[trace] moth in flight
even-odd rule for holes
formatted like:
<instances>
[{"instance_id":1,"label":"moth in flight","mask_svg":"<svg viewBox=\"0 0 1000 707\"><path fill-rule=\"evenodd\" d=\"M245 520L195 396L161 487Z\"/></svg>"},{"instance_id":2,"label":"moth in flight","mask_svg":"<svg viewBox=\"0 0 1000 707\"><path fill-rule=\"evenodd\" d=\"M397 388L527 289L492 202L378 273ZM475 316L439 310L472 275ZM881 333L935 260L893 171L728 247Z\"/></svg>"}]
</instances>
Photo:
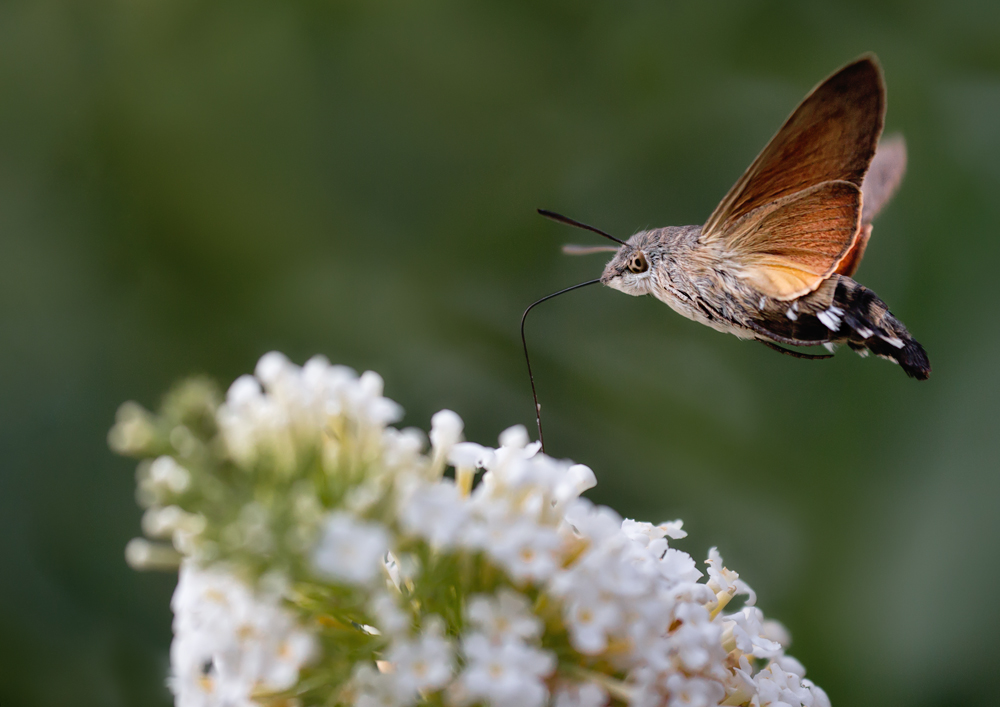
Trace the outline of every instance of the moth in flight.
<instances>
[{"instance_id":1,"label":"moth in flight","mask_svg":"<svg viewBox=\"0 0 1000 707\"><path fill-rule=\"evenodd\" d=\"M883 126L886 100L882 73L874 56L865 56L841 69L817 86L801 103L702 226L665 227L637 233L619 246L566 246L566 252L577 254L609 250L615 251L599 282L629 295L653 295L684 316L740 338L755 340L795 357L822 358L784 349L783 345L808 346L845 344L863 356L870 352L899 364L908 375L921 380L928 378L931 368L925 351L876 294L852 279L868 245L874 218L900 185L906 164L906 148L901 136L879 141ZM542 215L614 237L546 210Z\"/></svg>"},{"instance_id":2,"label":"moth in flight","mask_svg":"<svg viewBox=\"0 0 1000 707\"><path fill-rule=\"evenodd\" d=\"M595 228L542 209L541 215L595 232L617 242L618 246L565 246L566 253L616 252L600 278L571 287L557 294L598 282L630 295L652 295L683 316L798 358L830 358L791 350L785 346L846 345L864 357L870 353L897 363L912 378L927 380L931 370L925 351L876 294L852 279L871 237L873 220L900 185L906 165L906 148L901 136L881 140L886 102L882 72L874 55L866 55L839 70L811 90L702 226L665 227L636 233L625 242Z\"/></svg>"}]
</instances>

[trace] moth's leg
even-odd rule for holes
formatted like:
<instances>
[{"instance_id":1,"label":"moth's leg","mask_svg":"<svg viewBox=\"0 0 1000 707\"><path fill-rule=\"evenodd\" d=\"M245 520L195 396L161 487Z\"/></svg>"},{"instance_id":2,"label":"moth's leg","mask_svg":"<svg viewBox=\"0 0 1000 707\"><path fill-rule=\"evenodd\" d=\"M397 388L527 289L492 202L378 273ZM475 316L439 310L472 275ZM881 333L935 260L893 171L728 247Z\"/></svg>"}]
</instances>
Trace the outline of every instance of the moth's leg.
<instances>
[{"instance_id":1,"label":"moth's leg","mask_svg":"<svg viewBox=\"0 0 1000 707\"><path fill-rule=\"evenodd\" d=\"M834 354L817 355L801 353L783 347L768 341L761 339L755 339L767 347L783 354L802 359L813 360L818 360L832 358Z\"/></svg>"},{"instance_id":2,"label":"moth's leg","mask_svg":"<svg viewBox=\"0 0 1000 707\"><path fill-rule=\"evenodd\" d=\"M779 342L786 345L801 346L818 346L826 342L822 340L806 340L791 338L783 336L763 327L751 320L744 323L745 326L750 329L758 335L757 340L763 340L759 337L765 337L768 341Z\"/></svg>"}]
</instances>

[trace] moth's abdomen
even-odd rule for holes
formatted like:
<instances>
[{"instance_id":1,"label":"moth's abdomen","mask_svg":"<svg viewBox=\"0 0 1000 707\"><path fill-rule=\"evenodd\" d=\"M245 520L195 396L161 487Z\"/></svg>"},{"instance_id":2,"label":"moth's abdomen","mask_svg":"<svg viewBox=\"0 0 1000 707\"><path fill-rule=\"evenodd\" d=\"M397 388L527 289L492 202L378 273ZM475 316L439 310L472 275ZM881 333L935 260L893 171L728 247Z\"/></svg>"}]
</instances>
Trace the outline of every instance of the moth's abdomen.
<instances>
[{"instance_id":1,"label":"moth's abdomen","mask_svg":"<svg viewBox=\"0 0 1000 707\"><path fill-rule=\"evenodd\" d=\"M899 364L909 376L922 380L928 379L931 369L928 358L923 348L909 333L904 324L893 315L886 304L875 293L846 276L835 275L826 281L814 292L790 303L762 299L761 317L755 324L762 329L757 333L777 344L808 345L844 343L863 356L870 352Z\"/></svg>"},{"instance_id":2,"label":"moth's abdomen","mask_svg":"<svg viewBox=\"0 0 1000 707\"><path fill-rule=\"evenodd\" d=\"M849 278L842 277L838 283L834 301L843 311L842 320L838 333L846 337L846 343L858 353L870 351L881 357L898 363L909 376L921 380L927 380L931 371L929 360L923 348L909 333L904 324L891 314L887 306L875 293Z\"/></svg>"}]
</instances>

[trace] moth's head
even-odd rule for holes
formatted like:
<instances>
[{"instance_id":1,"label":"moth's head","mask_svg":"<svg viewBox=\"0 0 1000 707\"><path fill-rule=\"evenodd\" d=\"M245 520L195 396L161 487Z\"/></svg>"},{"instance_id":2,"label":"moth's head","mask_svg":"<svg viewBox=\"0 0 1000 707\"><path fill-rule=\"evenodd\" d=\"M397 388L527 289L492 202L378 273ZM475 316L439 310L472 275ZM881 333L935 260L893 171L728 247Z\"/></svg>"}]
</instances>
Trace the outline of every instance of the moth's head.
<instances>
[{"instance_id":1,"label":"moth's head","mask_svg":"<svg viewBox=\"0 0 1000 707\"><path fill-rule=\"evenodd\" d=\"M636 296L648 294L653 288L652 274L656 256L653 252L654 239L653 232L648 231L638 233L629 238L625 245L621 246L605 268L601 278L601 283L624 293Z\"/></svg>"}]
</instances>

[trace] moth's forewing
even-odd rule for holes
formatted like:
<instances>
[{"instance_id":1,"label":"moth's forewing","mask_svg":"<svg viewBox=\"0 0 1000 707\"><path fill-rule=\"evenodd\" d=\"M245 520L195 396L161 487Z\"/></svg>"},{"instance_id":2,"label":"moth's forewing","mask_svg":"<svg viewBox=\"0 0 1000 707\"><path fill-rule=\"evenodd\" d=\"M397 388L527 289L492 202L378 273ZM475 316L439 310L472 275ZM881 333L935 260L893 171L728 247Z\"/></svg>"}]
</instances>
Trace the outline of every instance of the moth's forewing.
<instances>
[{"instance_id":1,"label":"moth's forewing","mask_svg":"<svg viewBox=\"0 0 1000 707\"><path fill-rule=\"evenodd\" d=\"M701 243L724 250L736 272L765 295L787 301L809 293L831 275L851 250L860 234L861 186L875 151L884 121L885 93L880 67L870 54L846 66L817 86L798 107L725 198L702 229Z\"/></svg>"},{"instance_id":2,"label":"moth's forewing","mask_svg":"<svg viewBox=\"0 0 1000 707\"><path fill-rule=\"evenodd\" d=\"M726 248L737 255L731 260L734 271L761 292L775 299L788 300L810 292L829 276L851 248L859 231L861 204L861 189L849 181L828 181L784 198L749 214L735 225Z\"/></svg>"},{"instance_id":3,"label":"moth's forewing","mask_svg":"<svg viewBox=\"0 0 1000 707\"><path fill-rule=\"evenodd\" d=\"M883 127L885 106L885 90L881 71L874 56L866 55L841 69L821 83L806 97L718 206L703 227L703 241L725 238L726 227L760 206L826 181L841 180L860 186L873 156Z\"/></svg>"}]
</instances>

